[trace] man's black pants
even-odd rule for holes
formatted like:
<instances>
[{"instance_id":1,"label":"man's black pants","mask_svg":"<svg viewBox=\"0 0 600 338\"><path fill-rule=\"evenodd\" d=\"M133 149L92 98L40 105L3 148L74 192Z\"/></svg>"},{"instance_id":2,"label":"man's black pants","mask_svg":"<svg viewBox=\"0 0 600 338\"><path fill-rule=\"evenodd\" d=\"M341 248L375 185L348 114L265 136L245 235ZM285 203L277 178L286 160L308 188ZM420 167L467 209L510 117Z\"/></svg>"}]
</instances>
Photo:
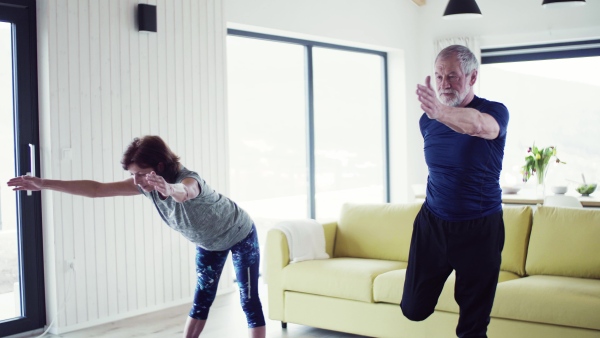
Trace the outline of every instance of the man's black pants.
<instances>
[{"instance_id":1,"label":"man's black pants","mask_svg":"<svg viewBox=\"0 0 600 338\"><path fill-rule=\"evenodd\" d=\"M408 264L402 299L400 306L404 315L410 320L422 321L432 314L446 280L452 271L456 270L455 298L461 309L456 333L459 338L474 337L485 337L495 294L501 261L501 254L504 243L504 224L502 211L485 217L469 221L451 222L440 219L423 205L414 222Z\"/></svg>"}]
</instances>

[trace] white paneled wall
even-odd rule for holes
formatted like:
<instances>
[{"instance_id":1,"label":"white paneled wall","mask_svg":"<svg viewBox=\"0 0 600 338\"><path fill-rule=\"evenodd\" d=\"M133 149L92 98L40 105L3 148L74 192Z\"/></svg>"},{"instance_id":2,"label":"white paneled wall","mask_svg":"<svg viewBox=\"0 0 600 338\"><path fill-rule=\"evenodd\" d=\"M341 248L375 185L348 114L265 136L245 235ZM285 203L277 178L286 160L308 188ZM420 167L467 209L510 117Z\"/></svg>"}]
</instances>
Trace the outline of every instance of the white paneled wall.
<instances>
[{"instance_id":1,"label":"white paneled wall","mask_svg":"<svg viewBox=\"0 0 600 338\"><path fill-rule=\"evenodd\" d=\"M90 179L107 182L127 178L119 163L124 149L137 136L153 134L162 136L187 167L198 172L218 191L227 194L228 180L225 75L225 26L222 0L46 0L38 2L38 52L40 99L41 168L43 177L64 180ZM144 196L92 199L45 191L42 196L44 230L47 306L49 322L57 317L53 332L59 333L122 318L177 304L191 303L195 284L194 247L181 236L163 224L151 203ZM137 32L136 9L139 2L157 5L158 33ZM228 288L233 276L230 269L221 278L221 291ZM68 269L72 261L75 268L74 273ZM181 313L182 325L187 314Z\"/></svg>"}]
</instances>

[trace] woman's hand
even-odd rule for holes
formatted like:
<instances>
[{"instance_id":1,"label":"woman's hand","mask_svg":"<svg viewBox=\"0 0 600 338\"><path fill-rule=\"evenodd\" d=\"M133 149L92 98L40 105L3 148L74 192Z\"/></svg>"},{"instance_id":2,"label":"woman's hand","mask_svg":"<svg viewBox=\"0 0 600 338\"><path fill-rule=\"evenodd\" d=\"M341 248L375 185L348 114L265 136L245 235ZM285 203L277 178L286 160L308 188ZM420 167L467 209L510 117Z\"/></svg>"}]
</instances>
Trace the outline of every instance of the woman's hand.
<instances>
[{"instance_id":1,"label":"woman's hand","mask_svg":"<svg viewBox=\"0 0 600 338\"><path fill-rule=\"evenodd\" d=\"M162 176L158 175L153 171L146 175L146 180L149 184L153 186L155 190L159 192L162 196L167 197L171 195L172 195L174 189L173 188L170 184L166 182L164 178Z\"/></svg>"},{"instance_id":2,"label":"woman's hand","mask_svg":"<svg viewBox=\"0 0 600 338\"><path fill-rule=\"evenodd\" d=\"M153 171L146 175L146 182L162 195L165 198L169 197L173 198L176 202L181 203L194 198L199 194L199 189L197 181L192 178L185 178L181 183L171 184L165 181L163 177Z\"/></svg>"},{"instance_id":3,"label":"woman's hand","mask_svg":"<svg viewBox=\"0 0 600 338\"><path fill-rule=\"evenodd\" d=\"M41 178L25 175L10 179L7 183L8 187L13 187L13 191L25 191L23 190L32 191L38 191L42 189L42 185L43 181Z\"/></svg>"}]
</instances>

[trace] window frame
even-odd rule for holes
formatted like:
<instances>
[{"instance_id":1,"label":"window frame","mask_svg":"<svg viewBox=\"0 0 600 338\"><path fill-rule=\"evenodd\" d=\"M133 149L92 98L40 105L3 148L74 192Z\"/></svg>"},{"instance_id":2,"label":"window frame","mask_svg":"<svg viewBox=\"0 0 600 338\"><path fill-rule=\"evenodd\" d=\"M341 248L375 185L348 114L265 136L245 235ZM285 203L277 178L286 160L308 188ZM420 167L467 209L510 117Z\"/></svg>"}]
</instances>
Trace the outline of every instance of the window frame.
<instances>
[{"instance_id":1,"label":"window frame","mask_svg":"<svg viewBox=\"0 0 600 338\"><path fill-rule=\"evenodd\" d=\"M294 44L304 46L305 54L306 103L307 139L307 155L308 177L309 181L307 194L308 198L308 213L309 217L315 219L316 213L315 153L314 116L314 102L313 63L312 52L314 47L326 48L346 51L363 53L377 55L382 57L383 91L382 105L383 109L382 113L383 121L383 165L384 171L383 175L384 195L384 202L389 203L391 199L390 182L389 110L388 77L388 60L386 52L362 48L348 46L315 41L281 36L234 29L227 29L228 35Z\"/></svg>"},{"instance_id":2,"label":"window frame","mask_svg":"<svg viewBox=\"0 0 600 338\"><path fill-rule=\"evenodd\" d=\"M600 40L588 40L584 41L575 41L569 42L519 46L496 48L482 48L481 53L481 64L487 64L513 62L530 61L583 57L600 56Z\"/></svg>"},{"instance_id":3,"label":"window frame","mask_svg":"<svg viewBox=\"0 0 600 338\"><path fill-rule=\"evenodd\" d=\"M36 6L36 0L0 0L0 20L12 23L14 28L13 35L13 75L15 127L15 161L17 173L24 174L31 169L29 144L39 145L38 114ZM39 192L34 192L31 196L27 196L26 192L19 192L17 196L18 213L17 228L19 244L20 276L22 295L22 316L0 321L0 332L6 335L11 335L42 328L46 323L45 292L43 254L43 237L41 215L41 196ZM38 146L33 155L36 164L40 159Z\"/></svg>"}]
</instances>

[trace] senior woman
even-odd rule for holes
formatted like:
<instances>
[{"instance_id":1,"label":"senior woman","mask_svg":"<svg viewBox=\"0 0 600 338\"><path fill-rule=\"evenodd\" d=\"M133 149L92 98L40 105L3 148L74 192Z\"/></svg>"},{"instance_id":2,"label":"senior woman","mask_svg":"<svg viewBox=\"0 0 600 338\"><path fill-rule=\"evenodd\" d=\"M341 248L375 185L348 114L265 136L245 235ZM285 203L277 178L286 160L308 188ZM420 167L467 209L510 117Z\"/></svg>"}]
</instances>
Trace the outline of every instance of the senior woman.
<instances>
[{"instance_id":1,"label":"senior woman","mask_svg":"<svg viewBox=\"0 0 600 338\"><path fill-rule=\"evenodd\" d=\"M22 176L11 179L8 183L15 191L26 190L37 191L45 189L93 198L100 197L145 195L155 206L159 214L168 226L179 232L197 246L196 260L197 282L193 304L184 328L184 337L198 337L204 328L210 308L215 298L219 280L228 254L231 251L240 294L240 301L247 320L250 338L265 338L265 322L258 291L260 252L255 225L249 215L230 199L220 194L209 186L196 172L189 170L182 165L179 158L159 136L145 136L133 140L124 152L121 162L123 169L129 171L131 177L121 181L106 183L88 180L53 180L27 176Z\"/></svg>"}]
</instances>

